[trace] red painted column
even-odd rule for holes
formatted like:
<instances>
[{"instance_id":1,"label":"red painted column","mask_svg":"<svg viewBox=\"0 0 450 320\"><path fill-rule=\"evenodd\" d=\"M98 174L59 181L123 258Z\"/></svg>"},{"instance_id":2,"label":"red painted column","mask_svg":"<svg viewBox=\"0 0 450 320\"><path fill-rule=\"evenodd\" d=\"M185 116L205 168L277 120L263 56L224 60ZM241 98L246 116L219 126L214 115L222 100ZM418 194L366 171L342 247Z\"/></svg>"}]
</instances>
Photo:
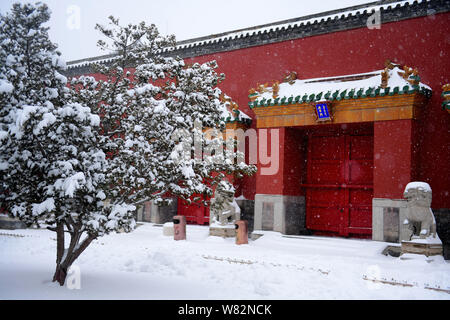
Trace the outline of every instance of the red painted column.
<instances>
[{"instance_id":1,"label":"red painted column","mask_svg":"<svg viewBox=\"0 0 450 320\"><path fill-rule=\"evenodd\" d=\"M414 131L414 125L413 120L397 120L393 121L380 121L374 123L374 198L402 199L405 186L414 179L413 174L414 158L413 153Z\"/></svg>"},{"instance_id":2,"label":"red painted column","mask_svg":"<svg viewBox=\"0 0 450 320\"><path fill-rule=\"evenodd\" d=\"M256 194L262 194L283 195L283 167L284 159L285 137L285 128L279 128L275 129L258 129L258 169L256 175ZM273 159L278 155L278 170L273 174L265 174L262 172L263 168L267 169L273 165L273 163L263 164L263 160L264 154ZM275 146L275 149L272 149L272 141L274 138L275 130L278 130L278 135L279 139ZM261 131L267 131L267 139L265 142Z\"/></svg>"}]
</instances>

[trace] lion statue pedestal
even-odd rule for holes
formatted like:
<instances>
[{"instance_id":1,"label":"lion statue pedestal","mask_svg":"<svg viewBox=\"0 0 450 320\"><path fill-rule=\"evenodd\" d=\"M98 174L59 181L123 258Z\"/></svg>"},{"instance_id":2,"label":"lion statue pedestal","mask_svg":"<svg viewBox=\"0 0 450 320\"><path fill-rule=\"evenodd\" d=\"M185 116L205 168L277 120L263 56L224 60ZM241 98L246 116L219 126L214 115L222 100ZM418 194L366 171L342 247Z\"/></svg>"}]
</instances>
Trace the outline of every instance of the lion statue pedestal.
<instances>
[{"instance_id":1,"label":"lion statue pedestal","mask_svg":"<svg viewBox=\"0 0 450 320\"><path fill-rule=\"evenodd\" d=\"M410 241L402 241L401 246L403 255L405 253L422 254L426 256L439 255L443 254L442 243L436 232L436 222L432 211L430 207L432 200L432 191L430 186L424 182L411 182L405 187L404 196L407 201L407 213L405 221L403 223L409 227L410 233Z\"/></svg>"}]
</instances>

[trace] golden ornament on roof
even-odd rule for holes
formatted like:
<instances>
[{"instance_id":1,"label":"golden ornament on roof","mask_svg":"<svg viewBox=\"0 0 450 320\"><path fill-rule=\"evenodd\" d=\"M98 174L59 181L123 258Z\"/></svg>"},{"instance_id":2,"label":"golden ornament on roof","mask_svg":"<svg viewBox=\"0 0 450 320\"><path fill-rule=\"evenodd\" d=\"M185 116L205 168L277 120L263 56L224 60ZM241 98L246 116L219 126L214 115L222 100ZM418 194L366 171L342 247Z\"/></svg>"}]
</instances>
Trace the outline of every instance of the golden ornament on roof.
<instances>
[{"instance_id":1,"label":"golden ornament on roof","mask_svg":"<svg viewBox=\"0 0 450 320\"><path fill-rule=\"evenodd\" d=\"M294 85L296 78L297 80L297 73L294 71L290 72L288 72L288 74L284 77L283 82L286 82L292 85L293 83Z\"/></svg>"},{"instance_id":2,"label":"golden ornament on roof","mask_svg":"<svg viewBox=\"0 0 450 320\"><path fill-rule=\"evenodd\" d=\"M279 90L279 82L277 81L273 83L272 88L272 95L275 100L278 96Z\"/></svg>"}]
</instances>

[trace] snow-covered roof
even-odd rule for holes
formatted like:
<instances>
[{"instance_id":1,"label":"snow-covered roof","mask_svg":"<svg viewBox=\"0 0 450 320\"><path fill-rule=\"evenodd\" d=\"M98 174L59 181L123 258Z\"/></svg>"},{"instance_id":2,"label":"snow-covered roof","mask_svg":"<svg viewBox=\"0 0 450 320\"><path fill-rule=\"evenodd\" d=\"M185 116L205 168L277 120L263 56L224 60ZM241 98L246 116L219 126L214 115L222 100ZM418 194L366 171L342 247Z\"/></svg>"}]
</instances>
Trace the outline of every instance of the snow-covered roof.
<instances>
[{"instance_id":1,"label":"snow-covered roof","mask_svg":"<svg viewBox=\"0 0 450 320\"><path fill-rule=\"evenodd\" d=\"M397 65L393 65L391 69L380 70L367 73L347 75L346 76L322 78L299 80L293 80L281 83L276 82L270 87L261 85L257 88L252 90L249 96L250 100L249 106L252 108L279 105L286 105L315 102L318 101L328 101L348 99L352 99L399 94L407 94L418 92L430 97L432 91L430 87L420 82L420 78L416 75L410 74L405 76L405 70L400 69ZM382 76L383 72L387 72L387 81L383 87L382 83Z\"/></svg>"},{"instance_id":2,"label":"snow-covered roof","mask_svg":"<svg viewBox=\"0 0 450 320\"><path fill-rule=\"evenodd\" d=\"M305 16L247 28L201 37L180 41L177 44L175 48L167 49L163 50L163 52L179 51L208 45L217 44L224 42L237 40L259 35L277 34L279 32L307 28L311 36L314 33L311 27L317 24L333 21L346 20L353 17L358 17L362 15L369 15L377 11L381 11L385 13L389 11L399 10L408 11L408 7L423 5L428 6L425 11L407 13L408 16L412 18L437 12L446 11L450 8L448 4L442 4L438 1L434 0L384 0L325 12ZM69 70L82 67L86 67L94 63L107 63L111 61L115 58L114 54L99 56L67 62ZM385 14L382 18L385 19L391 19ZM267 43L267 38L262 42ZM327 31L331 33L334 29ZM287 40L280 38L280 41ZM432 8L436 7L437 11ZM409 11L413 10L412 7ZM395 19L395 15L392 19Z\"/></svg>"},{"instance_id":3,"label":"snow-covered roof","mask_svg":"<svg viewBox=\"0 0 450 320\"><path fill-rule=\"evenodd\" d=\"M224 102L223 106L221 118L226 122L229 123L237 122L246 124L250 125L252 119L246 114L243 111L239 110L239 106L228 96L224 94L221 97L222 102Z\"/></svg>"},{"instance_id":4,"label":"snow-covered roof","mask_svg":"<svg viewBox=\"0 0 450 320\"><path fill-rule=\"evenodd\" d=\"M384 10L390 9L394 7L402 7L416 3L428 2L432 0L405 0L403 1L382 1L385 3L376 2L368 3L363 5L325 12L320 14L315 14L293 19L286 20L254 27L238 30L228 32L217 35L190 40L185 43L180 43L177 47L177 49L202 45L204 44L227 40L231 40L254 35L261 33L263 34L272 31L276 31L314 24L324 21L338 19L344 19L352 16Z\"/></svg>"},{"instance_id":5,"label":"snow-covered roof","mask_svg":"<svg viewBox=\"0 0 450 320\"><path fill-rule=\"evenodd\" d=\"M247 114L240 110L236 109L231 111L227 110L222 113L222 118L225 122L230 123L237 122L241 123L250 124L252 120Z\"/></svg>"}]
</instances>

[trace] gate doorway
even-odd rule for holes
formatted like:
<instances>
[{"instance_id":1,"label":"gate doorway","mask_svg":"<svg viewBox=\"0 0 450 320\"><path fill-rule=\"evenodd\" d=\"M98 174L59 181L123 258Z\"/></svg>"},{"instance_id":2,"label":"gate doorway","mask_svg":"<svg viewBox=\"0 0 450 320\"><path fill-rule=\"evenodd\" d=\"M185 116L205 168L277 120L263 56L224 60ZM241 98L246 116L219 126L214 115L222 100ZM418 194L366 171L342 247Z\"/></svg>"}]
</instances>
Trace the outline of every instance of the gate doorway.
<instances>
[{"instance_id":1,"label":"gate doorway","mask_svg":"<svg viewBox=\"0 0 450 320\"><path fill-rule=\"evenodd\" d=\"M184 200L178 198L178 214L186 217L186 222L192 224L197 224L202 225L209 224L209 208L195 203L191 204L187 204Z\"/></svg>"},{"instance_id":2,"label":"gate doorway","mask_svg":"<svg viewBox=\"0 0 450 320\"><path fill-rule=\"evenodd\" d=\"M312 131L308 133L307 177L306 182L303 186L306 190L306 227L318 234L370 238L372 233L373 166L373 127L350 127L346 129L337 129L329 128L320 132Z\"/></svg>"}]
</instances>

